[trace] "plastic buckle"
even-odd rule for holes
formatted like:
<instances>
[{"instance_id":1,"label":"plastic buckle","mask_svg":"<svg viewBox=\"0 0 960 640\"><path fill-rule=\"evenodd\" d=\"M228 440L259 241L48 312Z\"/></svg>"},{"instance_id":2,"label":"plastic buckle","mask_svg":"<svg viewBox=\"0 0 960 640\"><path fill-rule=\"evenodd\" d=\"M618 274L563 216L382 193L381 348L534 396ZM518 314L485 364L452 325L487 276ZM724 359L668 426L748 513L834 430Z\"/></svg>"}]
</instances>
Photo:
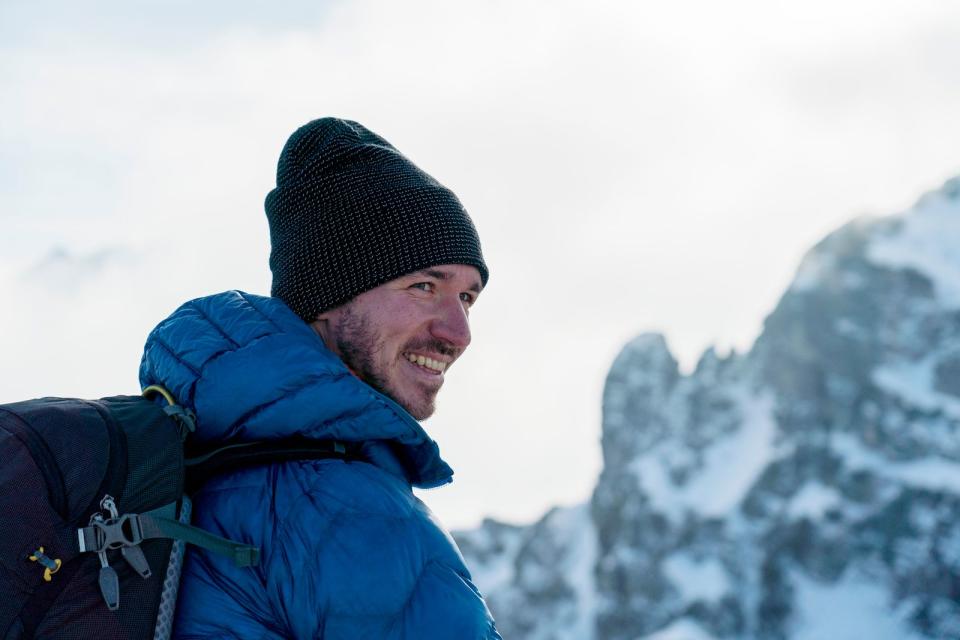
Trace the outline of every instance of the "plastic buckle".
<instances>
[{"instance_id":1,"label":"plastic buckle","mask_svg":"<svg viewBox=\"0 0 960 640\"><path fill-rule=\"evenodd\" d=\"M117 518L112 518L108 520L95 520L91 524L96 533L96 547L87 551L100 552L109 549L115 549L139 545L144 540L138 514L125 514Z\"/></svg>"}]
</instances>

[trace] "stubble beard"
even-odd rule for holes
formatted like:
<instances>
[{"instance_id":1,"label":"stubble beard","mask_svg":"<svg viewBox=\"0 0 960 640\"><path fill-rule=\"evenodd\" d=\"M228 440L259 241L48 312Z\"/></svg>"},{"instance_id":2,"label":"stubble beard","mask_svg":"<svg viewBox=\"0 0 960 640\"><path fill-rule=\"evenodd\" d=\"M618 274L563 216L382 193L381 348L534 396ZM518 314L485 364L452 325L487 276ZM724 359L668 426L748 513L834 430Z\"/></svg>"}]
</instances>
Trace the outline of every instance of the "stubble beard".
<instances>
[{"instance_id":1,"label":"stubble beard","mask_svg":"<svg viewBox=\"0 0 960 640\"><path fill-rule=\"evenodd\" d=\"M341 316L337 325L334 341L341 359L354 373L373 388L394 400L410 413L416 420L424 420L435 412L435 395L428 396L425 406L414 406L410 400L402 398L398 389L393 389L386 372L378 371L377 358L384 353L384 343L377 336L368 317L348 307Z\"/></svg>"}]
</instances>

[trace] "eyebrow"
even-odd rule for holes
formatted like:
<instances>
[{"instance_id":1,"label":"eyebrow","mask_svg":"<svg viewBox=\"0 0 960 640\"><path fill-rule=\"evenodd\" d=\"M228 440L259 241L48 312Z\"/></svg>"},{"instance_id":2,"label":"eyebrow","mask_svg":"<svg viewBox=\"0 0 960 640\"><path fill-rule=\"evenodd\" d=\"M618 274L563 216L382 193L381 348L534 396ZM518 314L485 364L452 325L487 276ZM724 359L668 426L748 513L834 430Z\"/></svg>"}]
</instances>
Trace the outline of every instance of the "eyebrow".
<instances>
[{"instance_id":1,"label":"eyebrow","mask_svg":"<svg viewBox=\"0 0 960 640\"><path fill-rule=\"evenodd\" d=\"M454 276L447 272L435 269L424 269L414 273L413 275L422 275L444 281L449 280ZM476 281L470 286L469 285L468 290L479 294L483 288Z\"/></svg>"}]
</instances>

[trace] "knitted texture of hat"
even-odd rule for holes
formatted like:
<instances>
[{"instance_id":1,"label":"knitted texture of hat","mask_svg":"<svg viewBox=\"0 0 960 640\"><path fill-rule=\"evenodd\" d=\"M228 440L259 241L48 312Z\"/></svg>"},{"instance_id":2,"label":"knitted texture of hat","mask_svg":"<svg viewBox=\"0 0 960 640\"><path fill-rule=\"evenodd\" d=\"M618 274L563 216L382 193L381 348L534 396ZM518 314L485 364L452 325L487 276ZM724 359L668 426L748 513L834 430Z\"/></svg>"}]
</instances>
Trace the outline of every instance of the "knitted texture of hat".
<instances>
[{"instance_id":1,"label":"knitted texture of hat","mask_svg":"<svg viewBox=\"0 0 960 640\"><path fill-rule=\"evenodd\" d=\"M277 185L266 197L265 208L270 228L271 246L270 265L273 275L271 294L279 298L308 323L316 316L390 280L429 267L444 264L465 264L478 268L484 286L488 278L479 239L471 219L455 195L407 159L388 142L356 122L325 117L311 122L294 131L284 147L277 168Z\"/></svg>"}]
</instances>

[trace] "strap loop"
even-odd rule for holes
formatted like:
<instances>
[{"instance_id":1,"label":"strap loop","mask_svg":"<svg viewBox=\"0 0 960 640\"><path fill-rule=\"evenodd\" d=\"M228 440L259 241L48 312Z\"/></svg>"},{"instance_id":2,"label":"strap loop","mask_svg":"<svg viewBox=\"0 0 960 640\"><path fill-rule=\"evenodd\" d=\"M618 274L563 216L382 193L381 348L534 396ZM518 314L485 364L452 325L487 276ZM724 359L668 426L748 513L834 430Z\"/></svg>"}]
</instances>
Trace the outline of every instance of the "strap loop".
<instances>
[{"instance_id":1,"label":"strap loop","mask_svg":"<svg viewBox=\"0 0 960 640\"><path fill-rule=\"evenodd\" d=\"M172 394L166 388L161 385L150 385L142 390L142 396L148 399L153 395L157 394L161 395L167 402L168 406L164 407L164 412L176 421L181 439L181 441L185 441L189 434L196 432L196 417L194 413L178 404Z\"/></svg>"},{"instance_id":2,"label":"strap loop","mask_svg":"<svg viewBox=\"0 0 960 640\"><path fill-rule=\"evenodd\" d=\"M142 396L148 399L155 393L163 396L169 405L178 405L172 394L164 387L160 385L150 385L142 390Z\"/></svg>"}]
</instances>

